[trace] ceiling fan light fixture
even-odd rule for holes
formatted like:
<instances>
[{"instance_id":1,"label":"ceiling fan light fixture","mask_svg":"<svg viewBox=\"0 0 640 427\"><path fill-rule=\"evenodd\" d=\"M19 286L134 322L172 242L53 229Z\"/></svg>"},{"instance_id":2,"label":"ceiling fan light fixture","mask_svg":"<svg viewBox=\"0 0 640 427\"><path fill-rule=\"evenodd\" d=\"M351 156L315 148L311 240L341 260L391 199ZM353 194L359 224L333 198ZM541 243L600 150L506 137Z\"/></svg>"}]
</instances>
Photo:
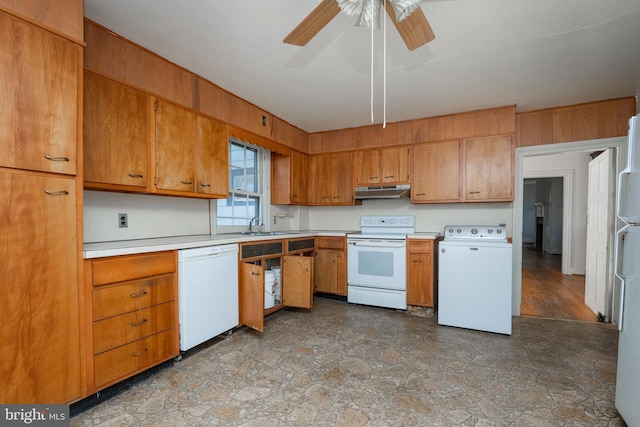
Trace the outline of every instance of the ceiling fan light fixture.
<instances>
[{"instance_id":1,"label":"ceiling fan light fixture","mask_svg":"<svg viewBox=\"0 0 640 427\"><path fill-rule=\"evenodd\" d=\"M341 10L348 16L353 18L357 18L356 26L360 27L380 29L381 2L378 0L336 0ZM415 10L419 8L422 0L387 0L391 5L395 13L398 22L403 20L412 14Z\"/></svg>"},{"instance_id":2,"label":"ceiling fan light fixture","mask_svg":"<svg viewBox=\"0 0 640 427\"><path fill-rule=\"evenodd\" d=\"M402 21L413 13L416 9L420 7L421 0L388 0L391 4L395 12L397 21Z\"/></svg>"}]
</instances>

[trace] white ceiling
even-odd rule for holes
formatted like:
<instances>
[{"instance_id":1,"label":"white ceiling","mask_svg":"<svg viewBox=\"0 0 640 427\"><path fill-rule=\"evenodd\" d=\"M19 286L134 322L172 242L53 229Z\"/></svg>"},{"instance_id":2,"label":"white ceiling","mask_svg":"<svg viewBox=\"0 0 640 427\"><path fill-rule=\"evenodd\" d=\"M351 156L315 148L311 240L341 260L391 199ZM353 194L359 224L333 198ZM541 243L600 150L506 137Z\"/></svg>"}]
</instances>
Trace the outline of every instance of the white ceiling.
<instances>
[{"instance_id":1,"label":"white ceiling","mask_svg":"<svg viewBox=\"0 0 640 427\"><path fill-rule=\"evenodd\" d=\"M421 6L436 35L435 41L409 52L391 23L387 24L386 121L391 122L515 104L518 112L640 94L640 0L425 0ZM186 68L307 132L330 130L371 124L370 110L371 82L371 30L354 27L355 21L341 12L303 48L285 44L281 41L321 0L84 0L86 17ZM374 123L383 123L382 29L374 32Z\"/></svg>"}]
</instances>

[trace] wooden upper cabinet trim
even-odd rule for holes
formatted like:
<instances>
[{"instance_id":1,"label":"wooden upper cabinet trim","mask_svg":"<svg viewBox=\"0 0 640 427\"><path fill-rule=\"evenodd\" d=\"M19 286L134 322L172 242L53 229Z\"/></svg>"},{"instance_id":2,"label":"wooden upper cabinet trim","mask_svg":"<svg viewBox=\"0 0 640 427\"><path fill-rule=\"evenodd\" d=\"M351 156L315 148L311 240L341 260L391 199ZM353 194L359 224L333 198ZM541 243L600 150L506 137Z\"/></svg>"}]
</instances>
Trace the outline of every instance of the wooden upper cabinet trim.
<instances>
[{"instance_id":1,"label":"wooden upper cabinet trim","mask_svg":"<svg viewBox=\"0 0 640 427\"><path fill-rule=\"evenodd\" d=\"M627 136L629 118L635 114L635 97L627 97L562 107L518 113L518 128L516 134L517 147L523 147L554 143L577 141L622 136Z\"/></svg>"},{"instance_id":2,"label":"wooden upper cabinet trim","mask_svg":"<svg viewBox=\"0 0 640 427\"><path fill-rule=\"evenodd\" d=\"M84 39L83 34L83 25L84 17L83 0L49 0L44 2L40 1L26 0L0 0L0 10L5 10L20 18L28 21L60 35L64 36L74 42L82 44Z\"/></svg>"}]
</instances>

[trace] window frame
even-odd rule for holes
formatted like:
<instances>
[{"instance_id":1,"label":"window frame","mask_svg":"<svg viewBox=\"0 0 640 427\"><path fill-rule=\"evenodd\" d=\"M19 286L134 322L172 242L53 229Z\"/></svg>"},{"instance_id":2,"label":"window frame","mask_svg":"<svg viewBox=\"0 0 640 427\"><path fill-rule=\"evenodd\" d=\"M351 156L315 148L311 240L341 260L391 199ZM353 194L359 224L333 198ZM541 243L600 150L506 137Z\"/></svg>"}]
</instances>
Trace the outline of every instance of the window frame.
<instances>
[{"instance_id":1,"label":"window frame","mask_svg":"<svg viewBox=\"0 0 640 427\"><path fill-rule=\"evenodd\" d=\"M248 230L250 218L246 215L236 215L235 211L232 216L220 216L219 202L231 200L232 211L237 206L233 199L233 195L238 195L242 197L255 198L257 202L256 203L257 216L265 231L268 226L267 218L270 199L270 151L258 145L237 138L229 137L229 156L228 160L229 176L228 197L225 199L216 199L211 201L212 219L212 229L215 234L240 232ZM256 156L256 165L257 191L251 191L233 188L234 180L234 171L238 170L233 166L232 159L234 145L242 147L246 150L255 150ZM225 219L230 219L232 224L220 224L220 218ZM247 166L246 162L243 169L246 177Z\"/></svg>"}]
</instances>

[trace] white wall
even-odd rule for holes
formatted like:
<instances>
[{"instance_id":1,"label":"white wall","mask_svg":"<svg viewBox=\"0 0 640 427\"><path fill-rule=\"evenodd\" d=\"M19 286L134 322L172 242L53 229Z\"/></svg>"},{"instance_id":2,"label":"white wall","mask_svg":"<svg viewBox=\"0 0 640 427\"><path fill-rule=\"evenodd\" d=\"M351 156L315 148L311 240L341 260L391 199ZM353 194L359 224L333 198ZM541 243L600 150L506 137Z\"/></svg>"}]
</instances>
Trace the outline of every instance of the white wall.
<instances>
[{"instance_id":1,"label":"white wall","mask_svg":"<svg viewBox=\"0 0 640 427\"><path fill-rule=\"evenodd\" d=\"M523 162L523 176L528 177L536 177L536 173L540 173L540 176L549 176L549 171L565 171L570 170L574 173L572 198L570 202L572 207L572 216L570 225L572 234L570 269L573 274L586 274L586 236L587 228L586 224L587 206L588 163L591 159L589 152L571 152L573 153L553 154L524 157Z\"/></svg>"},{"instance_id":2,"label":"white wall","mask_svg":"<svg viewBox=\"0 0 640 427\"><path fill-rule=\"evenodd\" d=\"M84 242L88 243L189 235L210 234L210 216L209 201L205 199L185 198L162 196L129 194L94 191L84 191ZM118 228L118 213L128 213L128 228Z\"/></svg>"},{"instance_id":3,"label":"white wall","mask_svg":"<svg viewBox=\"0 0 640 427\"><path fill-rule=\"evenodd\" d=\"M443 232L445 225L488 225L507 224L507 235L511 236L512 228L512 203L419 204L411 204L408 199L387 199L385 200L364 200L362 206L311 207L309 214L309 224L311 229L320 230L360 230L360 217L364 215L414 215L416 220L416 232Z\"/></svg>"}]
</instances>

